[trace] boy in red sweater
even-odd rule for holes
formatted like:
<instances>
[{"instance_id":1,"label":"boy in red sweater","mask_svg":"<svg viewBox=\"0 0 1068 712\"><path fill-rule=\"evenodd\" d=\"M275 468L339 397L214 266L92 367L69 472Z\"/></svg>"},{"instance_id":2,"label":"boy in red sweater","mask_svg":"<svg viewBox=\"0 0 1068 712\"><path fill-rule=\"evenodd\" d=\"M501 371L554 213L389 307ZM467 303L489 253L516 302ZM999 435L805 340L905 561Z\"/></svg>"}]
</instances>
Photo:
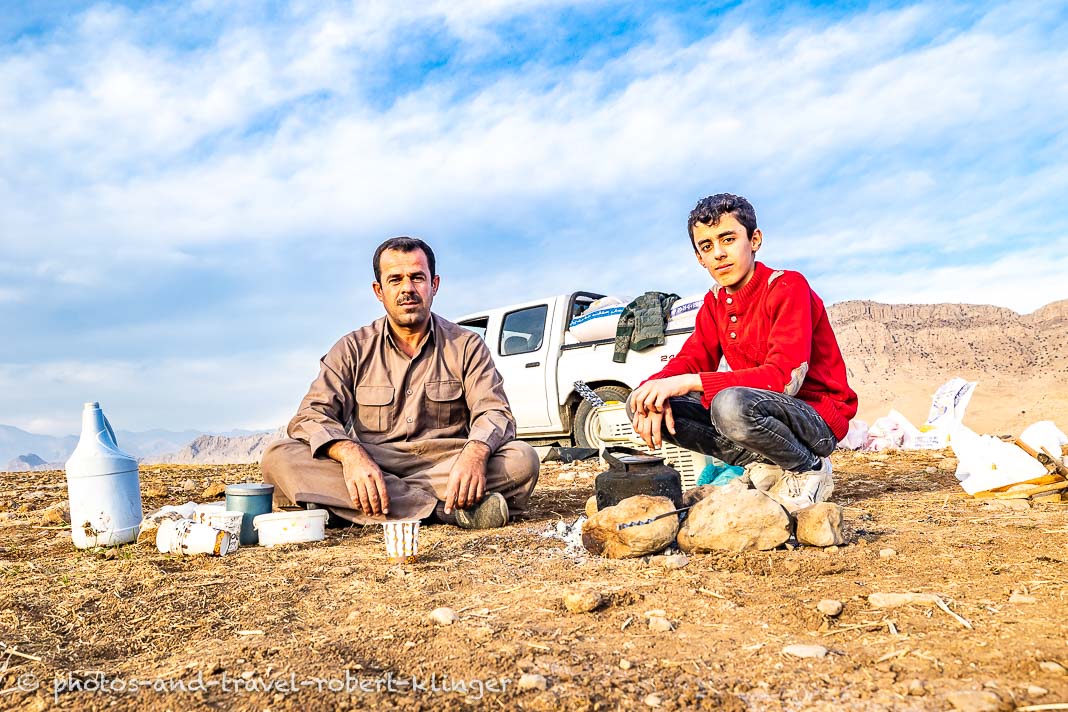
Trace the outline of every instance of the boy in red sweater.
<instances>
[{"instance_id":1,"label":"boy in red sweater","mask_svg":"<svg viewBox=\"0 0 1068 712\"><path fill-rule=\"evenodd\" d=\"M743 197L721 193L700 200L688 218L688 231L698 261L716 280L696 318L696 330L666 367L639 386L627 401L634 429L651 448L659 447L664 439L739 466L769 460L786 471L767 493L792 512L828 498L834 488L829 455L846 433L850 419L857 413L857 395L847 384L845 364L822 302L799 272L772 269L754 259L763 241L752 205ZM717 372L722 355L732 370Z\"/></svg>"}]
</instances>

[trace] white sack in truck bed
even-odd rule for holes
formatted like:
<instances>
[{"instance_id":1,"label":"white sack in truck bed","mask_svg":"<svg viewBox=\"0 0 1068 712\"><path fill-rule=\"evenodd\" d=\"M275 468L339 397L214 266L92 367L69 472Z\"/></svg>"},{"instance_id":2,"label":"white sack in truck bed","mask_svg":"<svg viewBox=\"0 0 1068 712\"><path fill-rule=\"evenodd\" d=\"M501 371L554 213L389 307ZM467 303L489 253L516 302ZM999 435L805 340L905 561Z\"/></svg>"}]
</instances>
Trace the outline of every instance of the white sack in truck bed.
<instances>
[{"instance_id":1,"label":"white sack in truck bed","mask_svg":"<svg viewBox=\"0 0 1068 712\"><path fill-rule=\"evenodd\" d=\"M619 316L631 299L607 296L592 302L588 309L569 323L569 333L579 342L588 342L615 338ZM680 298L672 307L666 328L692 328L698 311L702 305L705 293Z\"/></svg>"}]
</instances>

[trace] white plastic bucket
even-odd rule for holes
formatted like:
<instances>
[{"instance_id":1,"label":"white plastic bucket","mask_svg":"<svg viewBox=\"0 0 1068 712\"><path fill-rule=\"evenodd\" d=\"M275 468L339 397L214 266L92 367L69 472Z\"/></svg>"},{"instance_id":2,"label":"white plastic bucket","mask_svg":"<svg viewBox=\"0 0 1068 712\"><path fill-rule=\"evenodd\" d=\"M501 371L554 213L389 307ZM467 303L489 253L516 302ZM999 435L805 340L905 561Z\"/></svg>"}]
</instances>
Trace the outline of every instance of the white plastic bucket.
<instances>
[{"instance_id":1,"label":"white plastic bucket","mask_svg":"<svg viewBox=\"0 0 1068 712\"><path fill-rule=\"evenodd\" d=\"M325 538L325 526L329 514L325 509L276 512L258 515L252 520L259 537L259 545L268 547L285 544L320 541Z\"/></svg>"},{"instance_id":2,"label":"white plastic bucket","mask_svg":"<svg viewBox=\"0 0 1068 712\"><path fill-rule=\"evenodd\" d=\"M112 429L97 402L84 404L81 435L77 446L65 465L71 518L72 540L75 546L81 549L130 543L136 540L143 515L137 461L119 449Z\"/></svg>"}]
</instances>

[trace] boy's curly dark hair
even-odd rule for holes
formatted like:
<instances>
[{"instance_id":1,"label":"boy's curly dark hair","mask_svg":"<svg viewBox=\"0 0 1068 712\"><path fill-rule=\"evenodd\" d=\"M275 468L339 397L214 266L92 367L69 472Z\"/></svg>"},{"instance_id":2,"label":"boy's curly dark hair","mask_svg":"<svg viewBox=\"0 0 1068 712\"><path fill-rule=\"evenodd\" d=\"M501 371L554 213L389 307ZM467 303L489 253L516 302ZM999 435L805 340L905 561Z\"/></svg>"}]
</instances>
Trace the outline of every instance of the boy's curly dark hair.
<instances>
[{"instance_id":1,"label":"boy's curly dark hair","mask_svg":"<svg viewBox=\"0 0 1068 712\"><path fill-rule=\"evenodd\" d=\"M747 231L747 237L751 239L757 227L757 222L754 208L746 198L728 193L722 193L709 196L700 200L690 214L688 220L688 232L695 251L697 251L693 230L695 224L716 225L724 214L732 214Z\"/></svg>"}]
</instances>

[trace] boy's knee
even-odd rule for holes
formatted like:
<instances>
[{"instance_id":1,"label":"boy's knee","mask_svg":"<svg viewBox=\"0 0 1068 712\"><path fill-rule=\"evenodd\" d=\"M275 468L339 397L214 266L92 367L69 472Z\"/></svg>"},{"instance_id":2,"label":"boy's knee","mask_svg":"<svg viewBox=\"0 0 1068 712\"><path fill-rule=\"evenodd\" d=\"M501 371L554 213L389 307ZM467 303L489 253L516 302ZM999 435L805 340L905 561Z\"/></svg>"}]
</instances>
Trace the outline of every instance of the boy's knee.
<instances>
[{"instance_id":1,"label":"boy's knee","mask_svg":"<svg viewBox=\"0 0 1068 712\"><path fill-rule=\"evenodd\" d=\"M743 440L751 429L751 424L748 406L750 402L745 388L733 387L719 392L713 399L710 405L711 419L720 433L733 440Z\"/></svg>"}]
</instances>

